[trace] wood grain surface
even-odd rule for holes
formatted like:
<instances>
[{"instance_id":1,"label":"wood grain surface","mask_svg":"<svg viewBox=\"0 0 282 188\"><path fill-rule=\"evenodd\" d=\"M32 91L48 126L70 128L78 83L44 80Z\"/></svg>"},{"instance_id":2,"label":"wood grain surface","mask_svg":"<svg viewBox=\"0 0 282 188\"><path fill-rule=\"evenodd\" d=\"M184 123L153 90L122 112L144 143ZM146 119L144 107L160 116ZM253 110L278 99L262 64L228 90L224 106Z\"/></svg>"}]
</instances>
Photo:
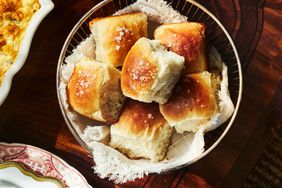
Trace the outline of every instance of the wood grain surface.
<instances>
[{"instance_id":1,"label":"wood grain surface","mask_svg":"<svg viewBox=\"0 0 282 188\"><path fill-rule=\"evenodd\" d=\"M282 72L282 33L282 0L208 0L198 0L198 2L214 13L228 30L236 44L242 63L244 83L242 103L237 117L231 129L223 140L209 155L187 168L162 175L151 175L139 180L121 185L115 185L107 180L98 178L91 169L93 162L89 155L76 141L67 128L59 108L56 91L56 71L59 54L66 38L73 26L89 9L99 2L98 0L53 0L55 8L40 25L34 37L29 55L25 65L14 78L9 96L0 108L0 141L30 144L52 152L62 158L82 173L93 187L183 187L220 187L224 188L241 187L257 163L266 147L272 140L281 124L282 116L282 84L281 80Z\"/></svg>"}]
</instances>

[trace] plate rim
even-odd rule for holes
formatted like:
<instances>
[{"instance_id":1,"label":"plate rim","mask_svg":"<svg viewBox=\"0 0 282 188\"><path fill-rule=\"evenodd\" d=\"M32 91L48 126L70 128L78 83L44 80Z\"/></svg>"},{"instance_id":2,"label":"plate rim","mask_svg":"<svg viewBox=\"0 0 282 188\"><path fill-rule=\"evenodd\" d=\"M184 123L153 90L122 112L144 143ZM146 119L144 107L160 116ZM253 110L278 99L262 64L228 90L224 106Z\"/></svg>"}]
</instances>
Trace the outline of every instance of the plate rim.
<instances>
[{"instance_id":1,"label":"plate rim","mask_svg":"<svg viewBox=\"0 0 282 188\"><path fill-rule=\"evenodd\" d=\"M22 147L29 148L33 149L38 150L41 152L43 152L51 156L51 157L56 159L66 167L75 173L84 181L85 185L86 185L91 188L91 187L86 179L79 171L69 164L64 160L55 154L48 151L44 149L34 146L27 144L18 143L14 143L0 142L0 146L14 147L20 146ZM1 164L6 163L4 162L9 162L9 160L7 161L2 162L4 163L0 163Z\"/></svg>"},{"instance_id":2,"label":"plate rim","mask_svg":"<svg viewBox=\"0 0 282 188\"><path fill-rule=\"evenodd\" d=\"M22 163L12 161L8 161L0 164L0 171L7 168L14 167L18 169L23 175L30 177L34 180L40 182L51 182L58 186L59 187L63 188L64 186L64 184L59 180L53 177L49 176L41 176L30 170L24 167Z\"/></svg>"}]
</instances>

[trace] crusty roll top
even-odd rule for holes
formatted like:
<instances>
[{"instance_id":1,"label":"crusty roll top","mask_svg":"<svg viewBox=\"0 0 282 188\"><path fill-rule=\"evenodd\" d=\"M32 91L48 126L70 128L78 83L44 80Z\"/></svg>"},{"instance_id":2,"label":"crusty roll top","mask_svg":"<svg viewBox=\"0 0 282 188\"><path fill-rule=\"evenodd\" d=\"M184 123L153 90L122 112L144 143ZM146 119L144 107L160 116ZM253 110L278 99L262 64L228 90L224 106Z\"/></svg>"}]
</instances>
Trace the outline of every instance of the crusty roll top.
<instances>
[{"instance_id":1,"label":"crusty roll top","mask_svg":"<svg viewBox=\"0 0 282 188\"><path fill-rule=\"evenodd\" d=\"M116 67L121 66L129 50L140 37L147 37L147 17L145 13L137 12L139 13L123 14L125 15L107 17L105 18L98 18L94 19L89 23L90 29L94 36L96 44L96 59L99 61L110 64Z\"/></svg>"},{"instance_id":2,"label":"crusty roll top","mask_svg":"<svg viewBox=\"0 0 282 188\"><path fill-rule=\"evenodd\" d=\"M124 154L133 159L144 158L150 159L154 162L160 161L164 158L167 151L168 146L169 146L173 130L161 114L157 103L144 103L128 99L125 104L122 112L118 122L111 126L111 139L110 146L117 149Z\"/></svg>"},{"instance_id":3,"label":"crusty roll top","mask_svg":"<svg viewBox=\"0 0 282 188\"><path fill-rule=\"evenodd\" d=\"M99 102L93 102L94 99L95 101L100 98L100 89L103 71L102 65L100 64L96 65L91 61L83 61L85 62L78 63L75 68L72 76L69 82L67 87L68 91L68 96L69 104L78 112L82 114L87 114L87 116L91 116L91 114L99 109Z\"/></svg>"},{"instance_id":4,"label":"crusty roll top","mask_svg":"<svg viewBox=\"0 0 282 188\"><path fill-rule=\"evenodd\" d=\"M82 61L76 64L73 74L70 79L68 83L67 90L68 98L70 106L77 112L85 116L95 120L106 122L115 122L118 118L124 99L120 86L120 71L112 66L102 63L95 61Z\"/></svg>"},{"instance_id":5,"label":"crusty roll top","mask_svg":"<svg viewBox=\"0 0 282 188\"><path fill-rule=\"evenodd\" d=\"M113 126L115 126L124 127L123 131L128 131L131 133L129 134L137 135L141 135L145 134L149 135L153 135L154 138L157 138L159 136L159 132L162 126L166 125L166 121L161 114L159 110L158 104L154 103L144 103L128 99L126 102L118 123Z\"/></svg>"},{"instance_id":6,"label":"crusty roll top","mask_svg":"<svg viewBox=\"0 0 282 188\"><path fill-rule=\"evenodd\" d=\"M156 58L153 54L152 47L151 49L150 43L145 41L146 39L142 38L136 42L136 43L131 49L127 56L122 70L121 79L121 83L123 90L127 93L131 93L132 96L136 96L140 93L144 92L150 89L155 82L157 75L158 71L158 67L156 63Z\"/></svg>"},{"instance_id":7,"label":"crusty roll top","mask_svg":"<svg viewBox=\"0 0 282 188\"><path fill-rule=\"evenodd\" d=\"M184 58L180 56L173 52L167 51L165 47L161 45L159 41L154 40L150 40L146 38L140 38L134 45L129 52L124 62L121 75L121 87L124 95L133 99L144 102L149 103L154 101L162 104L166 102L170 95L172 90L173 89L181 74L182 70L184 66Z\"/></svg>"},{"instance_id":8,"label":"crusty roll top","mask_svg":"<svg viewBox=\"0 0 282 188\"><path fill-rule=\"evenodd\" d=\"M217 102L216 91L213 90L213 86L211 84L211 74L207 72L203 72L205 73L199 74L183 75L178 83L174 92L166 104L160 105L160 109L165 118L171 121L180 121L184 120L188 118L195 119L208 118L213 115L217 108Z\"/></svg>"},{"instance_id":9,"label":"crusty roll top","mask_svg":"<svg viewBox=\"0 0 282 188\"><path fill-rule=\"evenodd\" d=\"M185 73L197 73L208 70L207 69L206 49L205 42L205 27L202 23L189 22L179 23L167 24L159 26L154 32L154 36L156 40L160 40L162 45L166 46L170 50L185 58Z\"/></svg>"}]
</instances>

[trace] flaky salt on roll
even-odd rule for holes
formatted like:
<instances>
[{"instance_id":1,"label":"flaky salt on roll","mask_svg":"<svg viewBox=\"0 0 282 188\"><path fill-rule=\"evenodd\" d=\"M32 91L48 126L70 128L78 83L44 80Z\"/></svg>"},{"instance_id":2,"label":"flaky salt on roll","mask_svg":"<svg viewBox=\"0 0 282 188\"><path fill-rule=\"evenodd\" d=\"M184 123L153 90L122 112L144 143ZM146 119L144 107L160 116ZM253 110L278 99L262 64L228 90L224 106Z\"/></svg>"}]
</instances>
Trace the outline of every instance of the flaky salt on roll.
<instances>
[{"instance_id":1,"label":"flaky salt on roll","mask_svg":"<svg viewBox=\"0 0 282 188\"><path fill-rule=\"evenodd\" d=\"M217 114L219 109L218 105L219 103L217 95L218 88L219 90L220 77L215 74L212 74L205 71L201 73L187 75L183 75L178 83L174 92L166 104L160 105L160 110L162 114L172 127L174 127L178 133L182 133L186 131L195 132L209 121Z\"/></svg>"},{"instance_id":2,"label":"flaky salt on roll","mask_svg":"<svg viewBox=\"0 0 282 188\"><path fill-rule=\"evenodd\" d=\"M101 62L110 64L116 67L121 66L127 54L130 49L139 38L147 36L147 17L145 13L137 12L138 13L133 13L116 16L112 16L103 18L96 18L89 22L89 26L90 24L90 29L94 37L96 44L96 59Z\"/></svg>"},{"instance_id":3,"label":"flaky salt on roll","mask_svg":"<svg viewBox=\"0 0 282 188\"><path fill-rule=\"evenodd\" d=\"M109 65L95 61L84 60L76 64L74 71L68 83L67 87L68 101L73 110L87 117L98 121L107 122L115 122L118 118L125 97L123 95L120 88L120 71L117 69Z\"/></svg>"},{"instance_id":4,"label":"flaky salt on roll","mask_svg":"<svg viewBox=\"0 0 282 188\"><path fill-rule=\"evenodd\" d=\"M121 75L121 85L123 94L128 97L143 102L150 103L154 101L162 104L166 102L171 94L171 92L179 78L184 65L184 58L180 56L175 53L167 51L158 41L150 40L146 38L140 38L134 45L129 52L124 62Z\"/></svg>"},{"instance_id":5,"label":"flaky salt on roll","mask_svg":"<svg viewBox=\"0 0 282 188\"><path fill-rule=\"evenodd\" d=\"M166 46L170 50L184 57L185 57L185 67L184 72L189 74L192 73L197 73L202 72L207 70L207 59L206 55L205 34L205 27L203 24L194 22L185 22L181 23L175 23L162 25L157 28L154 32L154 36L156 40L160 40L162 45Z\"/></svg>"},{"instance_id":6,"label":"flaky salt on roll","mask_svg":"<svg viewBox=\"0 0 282 188\"><path fill-rule=\"evenodd\" d=\"M154 103L144 103L128 99L125 104L122 112L118 122L110 127L111 137L110 146L118 150L129 157L133 159L143 158L150 159L154 162L163 160L166 154L168 146L170 145L171 137L173 132L173 128L168 125L167 121L163 117L159 111L158 104Z\"/></svg>"}]
</instances>

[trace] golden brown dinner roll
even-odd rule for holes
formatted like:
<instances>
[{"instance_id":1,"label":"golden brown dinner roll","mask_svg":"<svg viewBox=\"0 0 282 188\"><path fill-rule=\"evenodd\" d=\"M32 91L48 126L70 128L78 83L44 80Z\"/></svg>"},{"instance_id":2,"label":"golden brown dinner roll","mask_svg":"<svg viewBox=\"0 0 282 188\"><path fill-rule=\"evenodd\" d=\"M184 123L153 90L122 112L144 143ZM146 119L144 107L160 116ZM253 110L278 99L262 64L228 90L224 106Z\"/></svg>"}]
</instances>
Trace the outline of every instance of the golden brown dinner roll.
<instances>
[{"instance_id":1,"label":"golden brown dinner roll","mask_svg":"<svg viewBox=\"0 0 282 188\"><path fill-rule=\"evenodd\" d=\"M147 17L145 13L138 12L140 13L133 13L116 16L114 16L103 18L98 18L94 19L89 23L91 32L93 33L96 44L96 59L99 61L110 64L116 67L121 66L128 52L134 43L141 37L147 37Z\"/></svg>"},{"instance_id":2,"label":"golden brown dinner roll","mask_svg":"<svg viewBox=\"0 0 282 188\"><path fill-rule=\"evenodd\" d=\"M110 146L118 150L129 157L134 159L141 158L145 158L150 159L155 162L163 160L166 154L168 146L169 146L173 130L168 124L159 111L158 104L154 103L144 103L128 99L125 104L119 120L116 124L112 125L110 130L111 136Z\"/></svg>"},{"instance_id":3,"label":"golden brown dinner roll","mask_svg":"<svg viewBox=\"0 0 282 188\"><path fill-rule=\"evenodd\" d=\"M167 24L159 26L154 32L154 36L156 40L160 40L162 45L166 46L170 50L184 57L185 57L185 66L184 73L198 73L207 70L207 59L206 55L205 36L205 27L202 23L188 22L182 22L184 23L179 23Z\"/></svg>"},{"instance_id":4,"label":"golden brown dinner roll","mask_svg":"<svg viewBox=\"0 0 282 188\"><path fill-rule=\"evenodd\" d=\"M162 104L165 103L171 94L171 92L179 78L184 65L184 58L172 52L168 52L158 41L150 40L146 38L140 38L134 45L129 52L124 62L121 75L121 85L123 94L126 96L136 100L148 103L154 101Z\"/></svg>"},{"instance_id":5,"label":"golden brown dinner roll","mask_svg":"<svg viewBox=\"0 0 282 188\"><path fill-rule=\"evenodd\" d=\"M124 100L124 97L121 91L120 86L120 71L113 67L112 66L94 61L89 61L85 60L76 64L74 71L68 83L67 87L68 101L71 107L77 112L83 115L92 119L104 122L113 122L117 120Z\"/></svg>"},{"instance_id":6,"label":"golden brown dinner roll","mask_svg":"<svg viewBox=\"0 0 282 188\"><path fill-rule=\"evenodd\" d=\"M174 92L166 104L160 105L160 110L162 114L169 123L169 124L175 128L178 133L182 133L185 131L189 131L196 132L199 128L213 117L218 111L218 102L216 93L219 85L220 79L212 74L205 71L197 74L183 75L177 85Z\"/></svg>"}]
</instances>

